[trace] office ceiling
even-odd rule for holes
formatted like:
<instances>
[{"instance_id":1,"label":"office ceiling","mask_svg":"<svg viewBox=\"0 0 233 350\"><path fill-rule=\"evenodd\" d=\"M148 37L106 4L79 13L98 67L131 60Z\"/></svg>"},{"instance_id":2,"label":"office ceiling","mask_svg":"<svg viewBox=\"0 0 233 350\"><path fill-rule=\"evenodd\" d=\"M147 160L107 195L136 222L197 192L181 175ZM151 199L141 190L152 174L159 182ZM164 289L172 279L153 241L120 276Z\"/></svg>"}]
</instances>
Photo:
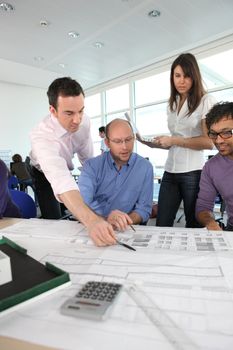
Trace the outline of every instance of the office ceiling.
<instances>
[{"instance_id":1,"label":"office ceiling","mask_svg":"<svg viewBox=\"0 0 233 350\"><path fill-rule=\"evenodd\" d=\"M233 33L233 0L227 0L84 0L10 0L6 1L14 6L14 11L7 12L0 9L0 80L2 81L44 88L48 86L53 79L59 76L70 76L76 79L87 89L155 62ZM153 10L160 10L160 16L153 18L148 17L148 12ZM80 35L75 39L67 35L71 31L76 31ZM102 48L95 47L95 42L104 44Z\"/></svg>"}]
</instances>

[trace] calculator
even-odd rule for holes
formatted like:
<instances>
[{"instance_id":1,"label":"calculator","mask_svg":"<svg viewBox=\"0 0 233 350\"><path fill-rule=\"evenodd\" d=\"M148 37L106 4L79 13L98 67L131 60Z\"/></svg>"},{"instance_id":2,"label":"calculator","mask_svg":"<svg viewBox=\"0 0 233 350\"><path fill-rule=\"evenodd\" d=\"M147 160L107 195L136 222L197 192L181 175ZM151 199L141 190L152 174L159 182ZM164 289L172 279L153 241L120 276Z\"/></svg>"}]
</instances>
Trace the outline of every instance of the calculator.
<instances>
[{"instance_id":1,"label":"calculator","mask_svg":"<svg viewBox=\"0 0 233 350\"><path fill-rule=\"evenodd\" d=\"M85 284L77 294L73 297L68 299L61 307L61 314L77 317L95 320L102 320L106 319L110 309L119 293L122 288L122 284L106 282L90 281Z\"/></svg>"}]
</instances>

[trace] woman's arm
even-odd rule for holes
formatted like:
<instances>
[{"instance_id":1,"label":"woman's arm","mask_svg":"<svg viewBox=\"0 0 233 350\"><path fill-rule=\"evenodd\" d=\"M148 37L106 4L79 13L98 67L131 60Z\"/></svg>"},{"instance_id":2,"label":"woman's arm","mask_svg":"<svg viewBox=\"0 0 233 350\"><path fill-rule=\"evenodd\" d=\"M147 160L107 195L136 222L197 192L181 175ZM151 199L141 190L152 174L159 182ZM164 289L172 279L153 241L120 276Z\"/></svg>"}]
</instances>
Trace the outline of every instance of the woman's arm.
<instances>
[{"instance_id":1,"label":"woman's arm","mask_svg":"<svg viewBox=\"0 0 233 350\"><path fill-rule=\"evenodd\" d=\"M199 136L186 138L187 137L177 136L161 136L156 138L159 145L163 148L169 148L172 146L177 146L196 150L211 149L213 148L213 142L209 138L207 134L207 129L205 121L205 119L203 119L201 123L202 123L202 130L203 134Z\"/></svg>"},{"instance_id":2,"label":"woman's arm","mask_svg":"<svg viewBox=\"0 0 233 350\"><path fill-rule=\"evenodd\" d=\"M158 139L161 137L156 137L152 140L154 141L146 141L142 140L142 139L139 134L136 134L136 138L140 143L144 144L149 147L152 148L154 148L167 149L171 147L165 147L160 144L159 145Z\"/></svg>"}]
</instances>

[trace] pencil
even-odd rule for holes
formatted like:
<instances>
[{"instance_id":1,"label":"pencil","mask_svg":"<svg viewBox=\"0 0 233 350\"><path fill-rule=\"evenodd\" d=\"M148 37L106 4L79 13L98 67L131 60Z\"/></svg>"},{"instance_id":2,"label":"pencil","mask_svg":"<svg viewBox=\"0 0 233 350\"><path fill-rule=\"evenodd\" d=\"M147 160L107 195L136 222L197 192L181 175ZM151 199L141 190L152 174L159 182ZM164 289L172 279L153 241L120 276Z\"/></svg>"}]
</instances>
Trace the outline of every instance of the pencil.
<instances>
[{"instance_id":1,"label":"pencil","mask_svg":"<svg viewBox=\"0 0 233 350\"><path fill-rule=\"evenodd\" d=\"M136 249L129 245L118 240L116 240L117 244L118 244L125 247L126 248L130 249L131 250L136 251Z\"/></svg>"},{"instance_id":2,"label":"pencil","mask_svg":"<svg viewBox=\"0 0 233 350\"><path fill-rule=\"evenodd\" d=\"M129 225L134 232L136 232L136 229L131 225Z\"/></svg>"}]
</instances>

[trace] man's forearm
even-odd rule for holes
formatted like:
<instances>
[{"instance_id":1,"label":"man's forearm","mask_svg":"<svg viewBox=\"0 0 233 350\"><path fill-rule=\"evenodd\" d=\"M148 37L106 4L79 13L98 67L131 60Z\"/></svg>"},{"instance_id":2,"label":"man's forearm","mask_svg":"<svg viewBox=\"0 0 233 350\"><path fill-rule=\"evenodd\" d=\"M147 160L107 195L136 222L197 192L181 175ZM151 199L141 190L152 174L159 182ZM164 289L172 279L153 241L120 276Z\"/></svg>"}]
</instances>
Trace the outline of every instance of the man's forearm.
<instances>
[{"instance_id":1,"label":"man's forearm","mask_svg":"<svg viewBox=\"0 0 233 350\"><path fill-rule=\"evenodd\" d=\"M95 222L97 220L97 216L84 202L78 190L72 190L70 191L69 191L59 195L59 197L64 204L75 217L86 226L88 226Z\"/></svg>"},{"instance_id":2,"label":"man's forearm","mask_svg":"<svg viewBox=\"0 0 233 350\"><path fill-rule=\"evenodd\" d=\"M140 224L142 222L142 218L141 217L138 213L134 212L132 212L128 214L131 219L133 222L133 224Z\"/></svg>"},{"instance_id":3,"label":"man's forearm","mask_svg":"<svg viewBox=\"0 0 233 350\"><path fill-rule=\"evenodd\" d=\"M212 212L205 210L207 211L202 211L197 214L196 217L199 223L207 228L207 229L212 230L221 230L220 226L218 224L215 220L214 215Z\"/></svg>"}]
</instances>

